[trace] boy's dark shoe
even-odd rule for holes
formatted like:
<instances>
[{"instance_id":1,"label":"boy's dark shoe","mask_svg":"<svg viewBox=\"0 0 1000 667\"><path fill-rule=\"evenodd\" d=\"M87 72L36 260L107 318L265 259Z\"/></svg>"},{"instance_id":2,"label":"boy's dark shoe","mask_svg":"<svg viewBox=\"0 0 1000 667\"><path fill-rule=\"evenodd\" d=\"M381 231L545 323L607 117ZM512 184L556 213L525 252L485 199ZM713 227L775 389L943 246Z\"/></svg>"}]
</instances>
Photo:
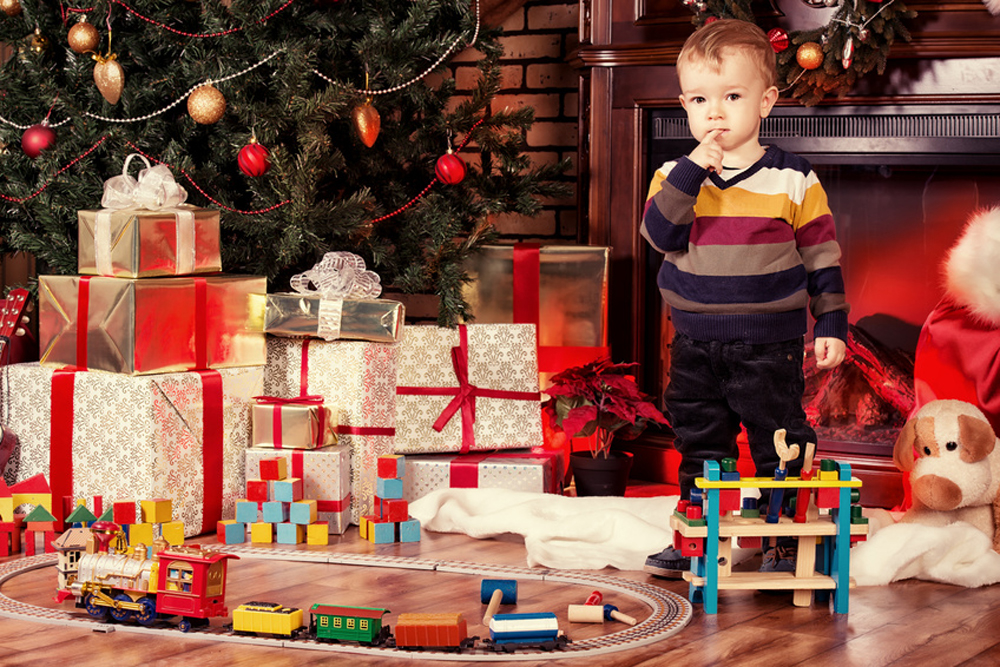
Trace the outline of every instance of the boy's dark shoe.
<instances>
[{"instance_id":1,"label":"boy's dark shoe","mask_svg":"<svg viewBox=\"0 0 1000 667\"><path fill-rule=\"evenodd\" d=\"M774 572L795 572L796 568L797 546L793 545L780 545L766 547L763 551L763 559L759 571L763 573Z\"/></svg>"},{"instance_id":2,"label":"boy's dark shoe","mask_svg":"<svg viewBox=\"0 0 1000 667\"><path fill-rule=\"evenodd\" d=\"M658 577L668 579L682 579L684 571L689 571L691 567L691 558L681 555L680 551L671 546L659 553L651 555L646 559L643 571Z\"/></svg>"}]
</instances>

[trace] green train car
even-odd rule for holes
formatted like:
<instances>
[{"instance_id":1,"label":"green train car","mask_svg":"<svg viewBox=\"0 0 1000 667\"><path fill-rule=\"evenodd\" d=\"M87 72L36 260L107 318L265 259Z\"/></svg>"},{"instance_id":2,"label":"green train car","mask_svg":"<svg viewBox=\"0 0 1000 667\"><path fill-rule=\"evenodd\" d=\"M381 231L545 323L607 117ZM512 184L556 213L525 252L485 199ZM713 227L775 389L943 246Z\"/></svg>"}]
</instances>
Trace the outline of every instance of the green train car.
<instances>
[{"instance_id":1,"label":"green train car","mask_svg":"<svg viewBox=\"0 0 1000 667\"><path fill-rule=\"evenodd\" d=\"M315 604L310 608L311 617L309 630L311 636L320 641L356 641L362 644L378 646L384 644L390 635L390 626L382 624L384 615L389 613L389 609L337 605Z\"/></svg>"}]
</instances>

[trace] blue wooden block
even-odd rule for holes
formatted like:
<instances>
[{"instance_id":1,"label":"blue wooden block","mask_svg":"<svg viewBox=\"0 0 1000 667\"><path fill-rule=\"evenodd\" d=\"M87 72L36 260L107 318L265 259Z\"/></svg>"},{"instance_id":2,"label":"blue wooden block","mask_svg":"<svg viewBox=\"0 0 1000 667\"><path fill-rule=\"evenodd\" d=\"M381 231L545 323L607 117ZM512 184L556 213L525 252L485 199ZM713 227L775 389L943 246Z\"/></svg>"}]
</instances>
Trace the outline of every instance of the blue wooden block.
<instances>
[{"instance_id":1,"label":"blue wooden block","mask_svg":"<svg viewBox=\"0 0 1000 667\"><path fill-rule=\"evenodd\" d=\"M227 545L244 543L246 540L246 524L240 521L232 522L226 522L220 521L217 525L217 533L218 541Z\"/></svg>"},{"instance_id":2,"label":"blue wooden block","mask_svg":"<svg viewBox=\"0 0 1000 667\"><path fill-rule=\"evenodd\" d=\"M403 480L396 478L390 479L380 478L376 478L376 495L383 499L403 499Z\"/></svg>"},{"instance_id":3,"label":"blue wooden block","mask_svg":"<svg viewBox=\"0 0 1000 667\"><path fill-rule=\"evenodd\" d=\"M251 524L259 521L259 507L256 501L241 500L236 502L236 521Z\"/></svg>"},{"instance_id":4,"label":"blue wooden block","mask_svg":"<svg viewBox=\"0 0 1000 667\"><path fill-rule=\"evenodd\" d=\"M420 541L420 523L418 519L411 518L398 523L398 542L416 542Z\"/></svg>"},{"instance_id":5,"label":"blue wooden block","mask_svg":"<svg viewBox=\"0 0 1000 667\"><path fill-rule=\"evenodd\" d=\"M262 521L268 523L282 523L288 521L288 503L277 501L269 501L263 503L262 510Z\"/></svg>"},{"instance_id":6,"label":"blue wooden block","mask_svg":"<svg viewBox=\"0 0 1000 667\"><path fill-rule=\"evenodd\" d=\"M396 542L396 524L392 522L383 522L379 523L371 522L368 525L368 540L375 544L389 544Z\"/></svg>"},{"instance_id":7,"label":"blue wooden block","mask_svg":"<svg viewBox=\"0 0 1000 667\"><path fill-rule=\"evenodd\" d=\"M276 542L280 544L299 544L305 542L305 526L299 524L289 523L276 523Z\"/></svg>"},{"instance_id":8,"label":"blue wooden block","mask_svg":"<svg viewBox=\"0 0 1000 667\"><path fill-rule=\"evenodd\" d=\"M720 474L720 481L740 481L741 477L739 471L722 471Z\"/></svg>"},{"instance_id":9,"label":"blue wooden block","mask_svg":"<svg viewBox=\"0 0 1000 667\"><path fill-rule=\"evenodd\" d=\"M303 499L303 493L304 486L302 478L285 478L287 479L275 481L273 488L274 500L285 502L295 502Z\"/></svg>"},{"instance_id":10,"label":"blue wooden block","mask_svg":"<svg viewBox=\"0 0 1000 667\"><path fill-rule=\"evenodd\" d=\"M292 503L289 506L289 522L294 524L307 525L317 520L317 502L314 500L305 500Z\"/></svg>"}]
</instances>

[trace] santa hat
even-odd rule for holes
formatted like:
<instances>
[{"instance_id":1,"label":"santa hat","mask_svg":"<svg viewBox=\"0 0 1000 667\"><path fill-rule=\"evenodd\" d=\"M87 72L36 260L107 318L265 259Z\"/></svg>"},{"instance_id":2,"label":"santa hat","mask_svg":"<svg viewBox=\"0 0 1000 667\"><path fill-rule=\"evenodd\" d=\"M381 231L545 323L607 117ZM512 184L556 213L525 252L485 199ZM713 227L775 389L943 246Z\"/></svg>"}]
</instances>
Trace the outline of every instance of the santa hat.
<instances>
[{"instance_id":1,"label":"santa hat","mask_svg":"<svg viewBox=\"0 0 1000 667\"><path fill-rule=\"evenodd\" d=\"M973 316L996 327L1000 327L1000 207L978 211L971 217L959 239L950 251L944 265L946 291L956 304L967 307ZM995 4L1000 5L1000 0L996 0Z\"/></svg>"}]
</instances>

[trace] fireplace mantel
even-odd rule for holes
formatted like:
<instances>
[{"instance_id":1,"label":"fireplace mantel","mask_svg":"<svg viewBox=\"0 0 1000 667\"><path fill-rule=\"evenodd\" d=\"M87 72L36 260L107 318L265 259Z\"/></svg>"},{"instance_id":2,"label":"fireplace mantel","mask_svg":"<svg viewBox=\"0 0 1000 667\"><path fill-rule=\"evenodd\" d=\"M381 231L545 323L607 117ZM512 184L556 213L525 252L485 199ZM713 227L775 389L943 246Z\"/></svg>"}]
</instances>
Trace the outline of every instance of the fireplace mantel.
<instances>
[{"instance_id":1,"label":"fireplace mantel","mask_svg":"<svg viewBox=\"0 0 1000 667\"><path fill-rule=\"evenodd\" d=\"M650 112L679 106L674 63L684 39L691 33L691 11L678 0L581 0L580 47L570 58L581 71L579 166L579 206L582 237L592 244L612 246L609 304L610 342L616 361L639 361L640 380L647 391L655 394L668 354L669 323L660 315L654 277L649 267L646 245L637 232L648 181ZM878 109L893 106L965 106L982 109L1000 103L1000 17L992 17L981 2L932 2L928 0L907 0L906 5L919 13L911 27L912 41L894 43L885 75L868 75L847 98L819 104L818 113L845 106ZM881 488L868 488L866 501L884 506L898 501L899 483L891 460L851 452L846 458ZM805 8L798 0L755 2L762 27L775 20L774 5L789 12ZM652 450L669 449L669 438L653 436L647 440ZM652 460L636 468L660 470L667 464ZM780 106L799 106L796 101L782 100Z\"/></svg>"}]
</instances>

